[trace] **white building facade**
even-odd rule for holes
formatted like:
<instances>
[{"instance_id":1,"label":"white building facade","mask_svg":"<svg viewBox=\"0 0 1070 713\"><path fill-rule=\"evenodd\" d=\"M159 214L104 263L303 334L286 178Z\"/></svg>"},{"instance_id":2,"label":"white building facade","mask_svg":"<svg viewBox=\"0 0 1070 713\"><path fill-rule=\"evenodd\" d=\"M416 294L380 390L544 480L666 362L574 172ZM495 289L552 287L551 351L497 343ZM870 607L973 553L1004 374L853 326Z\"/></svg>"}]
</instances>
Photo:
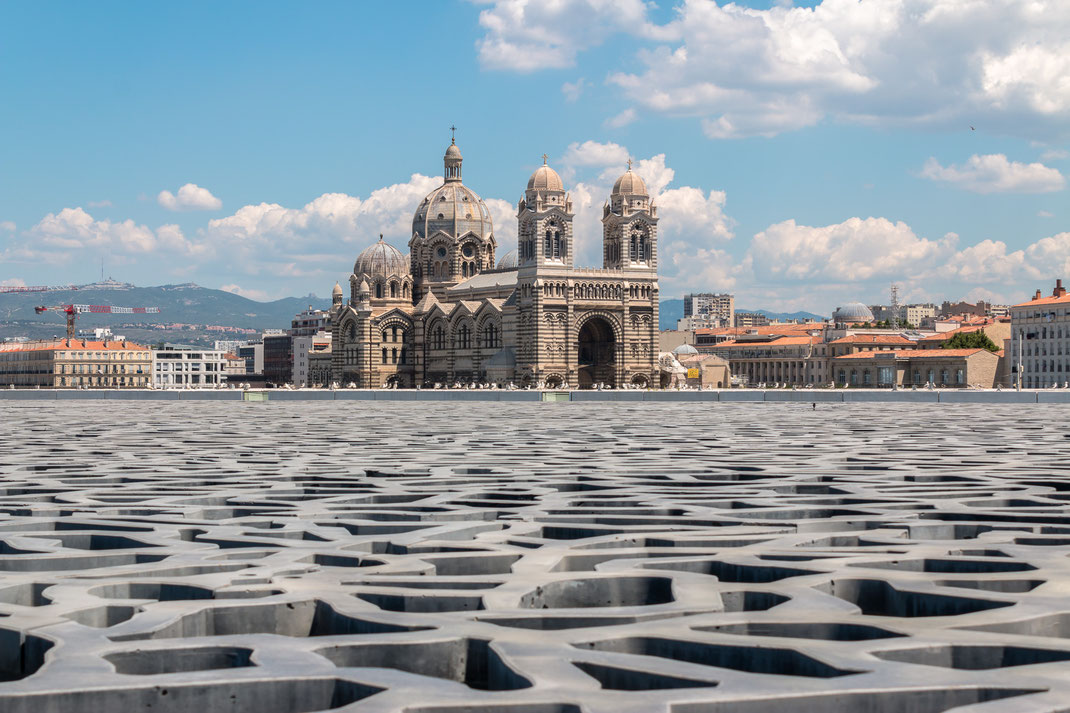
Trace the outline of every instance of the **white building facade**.
<instances>
[{"instance_id":1,"label":"white building facade","mask_svg":"<svg viewBox=\"0 0 1070 713\"><path fill-rule=\"evenodd\" d=\"M226 383L226 361L224 352L212 350L167 348L152 351L152 379L154 388L214 388Z\"/></svg>"},{"instance_id":2,"label":"white building facade","mask_svg":"<svg viewBox=\"0 0 1070 713\"><path fill-rule=\"evenodd\" d=\"M1070 296L1058 279L1051 296L1043 297L1039 289L1030 301L1010 307L1011 323L1010 353L1006 355L1012 366L1012 379L1024 388L1042 388L1063 385L1070 381Z\"/></svg>"},{"instance_id":3,"label":"white building facade","mask_svg":"<svg viewBox=\"0 0 1070 713\"><path fill-rule=\"evenodd\" d=\"M332 335L321 331L314 335L308 336L294 336L293 341L293 374L292 381L296 387L303 388L311 385L310 380L310 355L314 353L329 351L332 343Z\"/></svg>"}]
</instances>

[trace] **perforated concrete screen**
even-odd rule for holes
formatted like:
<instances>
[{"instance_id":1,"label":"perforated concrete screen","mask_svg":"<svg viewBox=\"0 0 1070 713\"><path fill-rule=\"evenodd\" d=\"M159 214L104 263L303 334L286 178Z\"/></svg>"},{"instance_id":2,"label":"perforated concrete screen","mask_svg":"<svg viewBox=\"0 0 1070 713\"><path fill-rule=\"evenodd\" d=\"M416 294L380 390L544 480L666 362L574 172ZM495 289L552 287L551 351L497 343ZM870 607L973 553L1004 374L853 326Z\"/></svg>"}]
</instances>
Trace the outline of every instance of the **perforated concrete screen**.
<instances>
[{"instance_id":1,"label":"perforated concrete screen","mask_svg":"<svg viewBox=\"0 0 1070 713\"><path fill-rule=\"evenodd\" d=\"M1070 430L1064 427L1065 405L724 403L108 402L0 402L0 712L19 713L106 711L296 713L331 710L424 713L815 713L1070 712Z\"/></svg>"}]
</instances>

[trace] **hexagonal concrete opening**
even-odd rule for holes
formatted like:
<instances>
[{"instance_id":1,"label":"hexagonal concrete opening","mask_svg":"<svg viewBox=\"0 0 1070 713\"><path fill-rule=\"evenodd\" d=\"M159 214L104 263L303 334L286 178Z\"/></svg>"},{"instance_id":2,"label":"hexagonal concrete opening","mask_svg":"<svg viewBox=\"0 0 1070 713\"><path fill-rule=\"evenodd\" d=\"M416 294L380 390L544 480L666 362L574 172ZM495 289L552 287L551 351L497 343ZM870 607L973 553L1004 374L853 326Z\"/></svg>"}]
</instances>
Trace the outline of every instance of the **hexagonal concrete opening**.
<instances>
[{"instance_id":1,"label":"hexagonal concrete opening","mask_svg":"<svg viewBox=\"0 0 1070 713\"><path fill-rule=\"evenodd\" d=\"M1007 602L900 590L882 580L852 579L838 579L816 588L856 605L867 615L901 617L921 617L954 616L1011 606L1013 602Z\"/></svg>"},{"instance_id":2,"label":"hexagonal concrete opening","mask_svg":"<svg viewBox=\"0 0 1070 713\"><path fill-rule=\"evenodd\" d=\"M671 577L649 577L621 576L597 578L553 581L540 586L522 596L520 602L520 607L534 609L616 607L647 606L674 602Z\"/></svg>"},{"instance_id":3,"label":"hexagonal concrete opening","mask_svg":"<svg viewBox=\"0 0 1070 713\"><path fill-rule=\"evenodd\" d=\"M732 635L814 639L834 641L859 641L901 637L907 635L868 625L844 623L817 623L757 622L693 627L695 631L713 632Z\"/></svg>"},{"instance_id":4,"label":"hexagonal concrete opening","mask_svg":"<svg viewBox=\"0 0 1070 713\"><path fill-rule=\"evenodd\" d=\"M604 690L637 691L688 688L712 688L720 684L716 681L711 681L686 678L633 669L622 668L589 662L573 662L573 665L589 676L597 680Z\"/></svg>"},{"instance_id":5,"label":"hexagonal concrete opening","mask_svg":"<svg viewBox=\"0 0 1070 713\"><path fill-rule=\"evenodd\" d=\"M150 675L182 672L246 667L255 665L251 662L252 649L237 647L200 647L196 648L150 649L119 652L109 654L103 657L114 666L117 673L132 675Z\"/></svg>"},{"instance_id":6,"label":"hexagonal concrete opening","mask_svg":"<svg viewBox=\"0 0 1070 713\"><path fill-rule=\"evenodd\" d=\"M756 673L819 678L830 678L860 673L860 670L839 669L792 649L771 647L718 644L654 637L625 637L572 645L576 648L672 659L702 665Z\"/></svg>"},{"instance_id":7,"label":"hexagonal concrete opening","mask_svg":"<svg viewBox=\"0 0 1070 713\"><path fill-rule=\"evenodd\" d=\"M354 644L341 644L333 647L317 649L316 653L330 660L338 667L363 667L386 668L463 683L474 689L497 691L526 689L532 686L531 682L508 666L486 640L464 638L444 641Z\"/></svg>"},{"instance_id":8,"label":"hexagonal concrete opening","mask_svg":"<svg viewBox=\"0 0 1070 713\"><path fill-rule=\"evenodd\" d=\"M1070 650L1056 650L1014 646L984 645L942 645L925 647L873 652L874 656L884 660L966 670L985 670L1046 663L1070 660Z\"/></svg>"}]
</instances>

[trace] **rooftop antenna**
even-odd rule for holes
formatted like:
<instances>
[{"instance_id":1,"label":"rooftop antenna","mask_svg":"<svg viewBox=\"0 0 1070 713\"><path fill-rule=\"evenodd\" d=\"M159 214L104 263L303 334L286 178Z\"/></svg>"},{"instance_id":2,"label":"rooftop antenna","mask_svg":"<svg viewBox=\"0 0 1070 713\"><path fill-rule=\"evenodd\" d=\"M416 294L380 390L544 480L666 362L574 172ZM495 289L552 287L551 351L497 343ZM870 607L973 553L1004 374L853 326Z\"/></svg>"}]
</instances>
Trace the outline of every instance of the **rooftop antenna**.
<instances>
[{"instance_id":1,"label":"rooftop antenna","mask_svg":"<svg viewBox=\"0 0 1070 713\"><path fill-rule=\"evenodd\" d=\"M894 283L890 287L890 306L893 319L893 327L898 327L900 323L899 286Z\"/></svg>"}]
</instances>

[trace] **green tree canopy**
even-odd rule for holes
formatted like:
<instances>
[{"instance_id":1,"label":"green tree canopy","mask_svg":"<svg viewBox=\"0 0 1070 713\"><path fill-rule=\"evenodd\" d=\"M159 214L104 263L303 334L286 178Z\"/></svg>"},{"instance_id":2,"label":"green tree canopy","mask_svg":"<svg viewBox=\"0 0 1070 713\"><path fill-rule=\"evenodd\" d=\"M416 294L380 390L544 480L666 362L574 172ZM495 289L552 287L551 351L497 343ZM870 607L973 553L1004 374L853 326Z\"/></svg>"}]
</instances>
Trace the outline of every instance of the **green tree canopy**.
<instances>
[{"instance_id":1,"label":"green tree canopy","mask_svg":"<svg viewBox=\"0 0 1070 713\"><path fill-rule=\"evenodd\" d=\"M962 332L957 333L944 343L943 348L948 349L974 349L981 348L993 352L999 351L1001 347L996 345L983 331L978 331L966 333Z\"/></svg>"}]
</instances>

